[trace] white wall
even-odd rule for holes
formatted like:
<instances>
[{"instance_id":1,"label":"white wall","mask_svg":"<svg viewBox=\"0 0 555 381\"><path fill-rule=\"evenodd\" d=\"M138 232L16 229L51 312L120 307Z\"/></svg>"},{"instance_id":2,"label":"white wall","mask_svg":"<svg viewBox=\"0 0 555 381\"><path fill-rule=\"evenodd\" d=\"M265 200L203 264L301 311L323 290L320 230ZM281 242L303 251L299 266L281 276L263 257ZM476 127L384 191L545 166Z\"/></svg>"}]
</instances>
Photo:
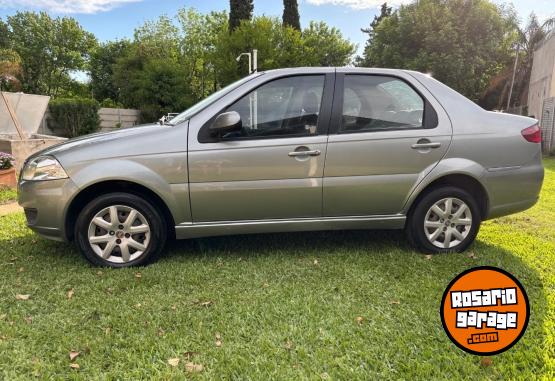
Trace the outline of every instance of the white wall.
<instances>
[{"instance_id":1,"label":"white wall","mask_svg":"<svg viewBox=\"0 0 555 381\"><path fill-rule=\"evenodd\" d=\"M114 129L127 127L131 127L139 124L140 116L140 110L128 109L102 108L99 111L99 116L101 120L101 130L105 131L109 131Z\"/></svg>"},{"instance_id":2,"label":"white wall","mask_svg":"<svg viewBox=\"0 0 555 381\"><path fill-rule=\"evenodd\" d=\"M555 33L552 33L534 53L532 70L530 79L528 99L528 114L540 119L542 112L542 107L544 99L555 96Z\"/></svg>"}]
</instances>

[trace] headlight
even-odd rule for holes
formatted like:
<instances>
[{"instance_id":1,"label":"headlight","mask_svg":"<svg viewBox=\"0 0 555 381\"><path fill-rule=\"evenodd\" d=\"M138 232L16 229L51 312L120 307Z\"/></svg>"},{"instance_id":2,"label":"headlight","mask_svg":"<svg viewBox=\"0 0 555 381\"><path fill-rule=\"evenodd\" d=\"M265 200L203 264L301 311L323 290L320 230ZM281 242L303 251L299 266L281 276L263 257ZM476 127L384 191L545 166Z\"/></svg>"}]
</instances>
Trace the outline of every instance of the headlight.
<instances>
[{"instance_id":1,"label":"headlight","mask_svg":"<svg viewBox=\"0 0 555 381\"><path fill-rule=\"evenodd\" d=\"M68 177L65 171L58 161L54 158L49 156L40 156L29 161L25 166L22 172L22 179L35 181L61 179Z\"/></svg>"}]
</instances>

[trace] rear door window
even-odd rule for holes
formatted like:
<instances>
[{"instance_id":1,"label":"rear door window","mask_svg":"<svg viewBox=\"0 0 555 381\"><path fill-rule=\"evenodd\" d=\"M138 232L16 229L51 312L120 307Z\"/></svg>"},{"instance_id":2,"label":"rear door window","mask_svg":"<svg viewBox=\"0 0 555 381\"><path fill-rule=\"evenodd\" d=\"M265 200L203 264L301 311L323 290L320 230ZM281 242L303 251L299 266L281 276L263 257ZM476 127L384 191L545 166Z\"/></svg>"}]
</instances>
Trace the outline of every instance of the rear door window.
<instances>
[{"instance_id":1,"label":"rear door window","mask_svg":"<svg viewBox=\"0 0 555 381\"><path fill-rule=\"evenodd\" d=\"M425 103L422 97L408 84L404 81L394 77L370 75L346 75L344 81L343 107L340 132L363 132L391 130L423 128L424 110Z\"/></svg>"}]
</instances>

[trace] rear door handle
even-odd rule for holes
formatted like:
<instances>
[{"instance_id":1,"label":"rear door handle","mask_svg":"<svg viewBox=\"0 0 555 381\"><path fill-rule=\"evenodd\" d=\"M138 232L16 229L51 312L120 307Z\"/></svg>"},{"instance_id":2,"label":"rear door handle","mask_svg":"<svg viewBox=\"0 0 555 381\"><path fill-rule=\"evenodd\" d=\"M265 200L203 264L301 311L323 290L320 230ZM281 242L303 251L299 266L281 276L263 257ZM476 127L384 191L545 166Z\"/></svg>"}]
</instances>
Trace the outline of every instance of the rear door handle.
<instances>
[{"instance_id":1,"label":"rear door handle","mask_svg":"<svg viewBox=\"0 0 555 381\"><path fill-rule=\"evenodd\" d=\"M440 142L428 142L424 143L418 143L411 145L411 148L414 149L427 149L438 148L442 145L441 144Z\"/></svg>"},{"instance_id":2,"label":"rear door handle","mask_svg":"<svg viewBox=\"0 0 555 381\"><path fill-rule=\"evenodd\" d=\"M297 151L289 152L288 156L293 157L312 156L318 156L322 153L321 152L320 150L309 150L305 151Z\"/></svg>"}]
</instances>

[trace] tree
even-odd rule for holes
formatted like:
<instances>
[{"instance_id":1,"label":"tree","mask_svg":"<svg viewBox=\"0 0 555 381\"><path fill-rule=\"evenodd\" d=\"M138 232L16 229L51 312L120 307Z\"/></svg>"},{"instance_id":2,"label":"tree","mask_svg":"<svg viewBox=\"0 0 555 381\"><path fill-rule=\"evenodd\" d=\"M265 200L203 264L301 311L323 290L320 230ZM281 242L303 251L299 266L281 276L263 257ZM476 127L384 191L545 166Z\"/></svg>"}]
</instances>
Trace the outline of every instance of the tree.
<instances>
[{"instance_id":1,"label":"tree","mask_svg":"<svg viewBox=\"0 0 555 381\"><path fill-rule=\"evenodd\" d=\"M153 122L169 112L180 112L192 103L189 98L190 92L182 69L177 60L145 56L141 51L141 45L133 44L126 56L120 58L114 66L113 80L119 91L119 99L125 107L141 109L141 117L144 122Z\"/></svg>"},{"instance_id":2,"label":"tree","mask_svg":"<svg viewBox=\"0 0 555 381\"><path fill-rule=\"evenodd\" d=\"M161 16L157 20L145 22L142 26L135 30L133 42L124 48L124 55L116 59L115 64L111 65L113 71L112 80L113 87L118 90L118 101L126 107L137 108L141 110L143 121L148 122L156 121L162 116L170 112L179 112L191 104L189 82L184 70L183 61L185 57L181 48L181 38L179 29L172 20L166 16Z\"/></svg>"},{"instance_id":3,"label":"tree","mask_svg":"<svg viewBox=\"0 0 555 381\"><path fill-rule=\"evenodd\" d=\"M96 38L91 33L84 31L75 19L67 17L53 19L47 13L19 12L7 18L8 22L11 48L21 57L21 72L19 76L24 92L57 96L71 83L70 72L84 69L90 52L96 44Z\"/></svg>"},{"instance_id":4,"label":"tree","mask_svg":"<svg viewBox=\"0 0 555 381\"><path fill-rule=\"evenodd\" d=\"M285 67L316 66L342 66L348 64L355 50L354 45L343 38L341 34L336 28L332 28L322 22L318 23L312 22L302 33L295 29L288 27L284 28L278 18L262 16L254 18L251 23L242 23L240 27L222 43L223 47L221 55L229 62L234 63L234 58L241 52L249 51L254 48L258 49L259 70L267 70ZM238 69L228 71L224 83L228 83L245 75L248 71L245 62L240 63Z\"/></svg>"},{"instance_id":5,"label":"tree","mask_svg":"<svg viewBox=\"0 0 555 381\"><path fill-rule=\"evenodd\" d=\"M170 19L164 16L156 20L147 22L136 30L134 39L113 64L114 46L106 44L95 51L91 60L91 85L96 96L101 84L107 84L105 88L118 89L118 101L129 107L142 109L143 120L149 122L159 119L164 113L180 111L204 98L211 93L247 74L246 61L237 62L235 58L242 52L259 49L259 70L301 66L343 65L349 62L354 51L354 45L344 39L337 29L331 28L324 23L312 23L303 33L291 27L283 27L281 19L274 17L255 17L249 22L242 22L231 35L228 31L228 16L225 11L202 14L193 9L180 9L175 19ZM104 77L92 73L94 67L101 71L111 69L113 73Z\"/></svg>"},{"instance_id":6,"label":"tree","mask_svg":"<svg viewBox=\"0 0 555 381\"><path fill-rule=\"evenodd\" d=\"M234 32L236 28L238 28L243 20L251 20L252 18L254 7L253 0L230 0L229 28L230 32Z\"/></svg>"},{"instance_id":7,"label":"tree","mask_svg":"<svg viewBox=\"0 0 555 381\"><path fill-rule=\"evenodd\" d=\"M21 72L21 60L19 56L16 52L11 49L5 48L0 48L0 91L5 90L12 91L16 91L20 90L21 86L20 80L16 79Z\"/></svg>"},{"instance_id":8,"label":"tree","mask_svg":"<svg viewBox=\"0 0 555 381\"><path fill-rule=\"evenodd\" d=\"M380 14L375 16L373 20L370 24L369 28L362 28L361 31L369 36L365 46L364 51L364 57L357 57L357 62L358 66L369 66L369 62L365 58L369 56L369 50L371 46L374 35L374 30L384 18L391 16L392 12L392 7L388 7L386 3L382 3L380 10Z\"/></svg>"},{"instance_id":9,"label":"tree","mask_svg":"<svg viewBox=\"0 0 555 381\"><path fill-rule=\"evenodd\" d=\"M153 58L179 59L180 55L180 35L178 27L175 25L174 20L165 15L161 15L156 21L147 21L141 26L134 31L134 41L139 47L143 55Z\"/></svg>"},{"instance_id":10,"label":"tree","mask_svg":"<svg viewBox=\"0 0 555 381\"><path fill-rule=\"evenodd\" d=\"M10 35L8 25L0 18L0 90L6 90L10 91L15 90L20 90L21 84L17 78L21 73L21 58L11 47Z\"/></svg>"},{"instance_id":11,"label":"tree","mask_svg":"<svg viewBox=\"0 0 555 381\"><path fill-rule=\"evenodd\" d=\"M283 0L284 8L282 20L284 26L289 26L299 31L301 30L300 19L297 0Z\"/></svg>"},{"instance_id":12,"label":"tree","mask_svg":"<svg viewBox=\"0 0 555 381\"><path fill-rule=\"evenodd\" d=\"M382 19L373 30L373 35L363 58L365 66L375 66L410 69L432 73L434 77L473 100L478 101L491 78L501 71L511 55L511 47L515 40L514 30L516 17L514 11L497 5L488 0L421 0L415 3L401 7L389 16Z\"/></svg>"},{"instance_id":13,"label":"tree","mask_svg":"<svg viewBox=\"0 0 555 381\"><path fill-rule=\"evenodd\" d=\"M0 49L6 49L10 47L10 38L8 25L1 19L0 20Z\"/></svg>"},{"instance_id":14,"label":"tree","mask_svg":"<svg viewBox=\"0 0 555 381\"><path fill-rule=\"evenodd\" d=\"M232 66L228 66L224 67L224 83L229 83L242 77L248 73L247 60L236 63L234 58L243 52L250 51L255 47L258 51L258 66L259 70L267 70L285 66L300 66L299 64L304 61L301 37L299 32L291 28L283 28L281 21L277 18L263 16L256 17L249 23L243 23L237 28L233 34L229 36L221 43L222 55Z\"/></svg>"},{"instance_id":15,"label":"tree","mask_svg":"<svg viewBox=\"0 0 555 381\"><path fill-rule=\"evenodd\" d=\"M157 120L162 116L172 112L179 112L185 109L192 103L189 97L190 93L184 80L181 69L168 60L155 59L147 62L141 74L136 80L140 88L138 96L139 101L138 108L140 108L142 119L149 122Z\"/></svg>"},{"instance_id":16,"label":"tree","mask_svg":"<svg viewBox=\"0 0 555 381\"><path fill-rule=\"evenodd\" d=\"M97 101L101 102L109 98L116 103L120 102L118 88L114 82L114 68L119 58L126 55L130 48L131 42L127 40L121 40L117 41L111 41L100 45L94 49L91 55L89 63L90 86L93 96Z\"/></svg>"},{"instance_id":17,"label":"tree","mask_svg":"<svg viewBox=\"0 0 555 381\"><path fill-rule=\"evenodd\" d=\"M235 68L235 60L223 54L226 50L222 43L228 39L228 18L226 12L211 12L207 14L201 14L190 8L178 10L177 20L180 26L180 45L183 56L181 60L191 92L192 99L197 102L219 88L222 82L222 73L227 72L229 67Z\"/></svg>"},{"instance_id":18,"label":"tree","mask_svg":"<svg viewBox=\"0 0 555 381\"><path fill-rule=\"evenodd\" d=\"M524 29L516 28L518 51L518 65L516 69L513 90L510 105L515 106L526 105L528 100L528 91L533 63L534 52L538 45L555 26L555 17L549 18L540 24L535 14L531 13ZM514 62L515 58L513 55L499 74L492 78L482 97L482 102L491 108L502 109L506 108L508 98L514 69Z\"/></svg>"},{"instance_id":19,"label":"tree","mask_svg":"<svg viewBox=\"0 0 555 381\"><path fill-rule=\"evenodd\" d=\"M355 51L355 45L344 39L340 31L334 27L329 27L325 22L317 22L311 21L308 28L304 30L302 35L303 39L304 53L306 57L309 61L308 66L343 66L349 64Z\"/></svg>"}]
</instances>

